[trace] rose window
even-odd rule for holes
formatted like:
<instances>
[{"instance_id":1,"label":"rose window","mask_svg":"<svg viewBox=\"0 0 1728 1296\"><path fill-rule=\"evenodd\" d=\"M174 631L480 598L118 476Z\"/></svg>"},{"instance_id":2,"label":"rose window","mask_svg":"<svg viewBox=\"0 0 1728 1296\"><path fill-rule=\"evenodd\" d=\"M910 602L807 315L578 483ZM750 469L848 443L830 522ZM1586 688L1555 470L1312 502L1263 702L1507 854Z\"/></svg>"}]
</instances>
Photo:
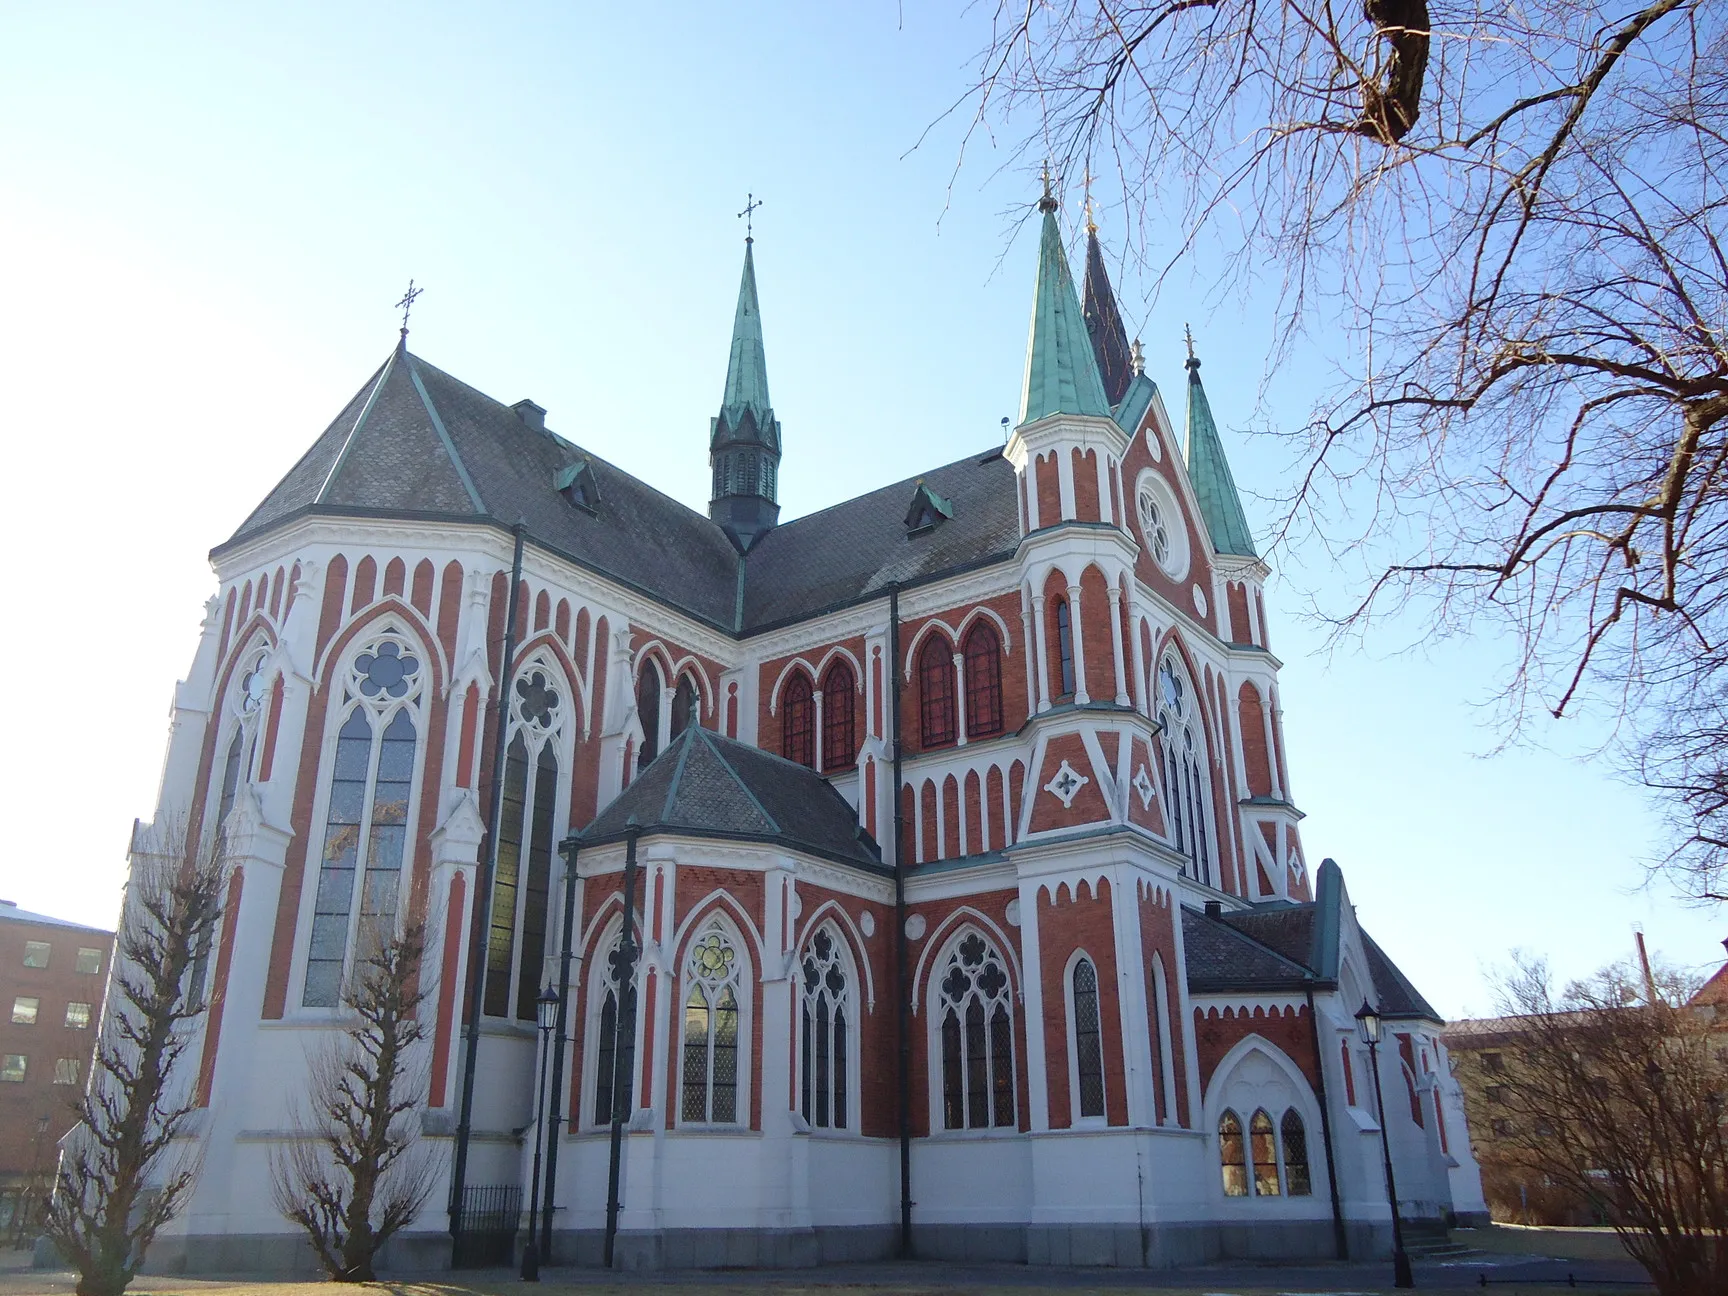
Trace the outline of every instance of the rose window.
<instances>
[{"instance_id":1,"label":"rose window","mask_svg":"<svg viewBox=\"0 0 1728 1296\"><path fill-rule=\"evenodd\" d=\"M355 661L355 670L359 692L369 699L400 698L406 696L419 670L419 662L414 656L404 653L400 644L386 639L370 652L361 654Z\"/></svg>"}]
</instances>

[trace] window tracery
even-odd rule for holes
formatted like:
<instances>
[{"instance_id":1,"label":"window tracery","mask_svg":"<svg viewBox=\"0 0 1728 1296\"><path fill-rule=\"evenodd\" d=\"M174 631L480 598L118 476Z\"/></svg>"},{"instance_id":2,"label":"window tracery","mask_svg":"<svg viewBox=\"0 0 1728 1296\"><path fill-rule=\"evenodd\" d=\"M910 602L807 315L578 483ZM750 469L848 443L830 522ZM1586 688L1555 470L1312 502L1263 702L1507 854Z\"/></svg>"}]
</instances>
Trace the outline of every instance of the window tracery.
<instances>
[{"instance_id":1,"label":"window tracery","mask_svg":"<svg viewBox=\"0 0 1728 1296\"><path fill-rule=\"evenodd\" d=\"M1287 1108L1277 1126L1265 1108L1257 1109L1250 1119L1245 1137L1241 1120L1233 1109L1224 1111L1218 1123L1219 1151L1224 1195L1232 1197L1312 1196L1312 1180L1304 1122L1294 1107Z\"/></svg>"},{"instance_id":2,"label":"window tracery","mask_svg":"<svg viewBox=\"0 0 1728 1296\"><path fill-rule=\"evenodd\" d=\"M851 1008L850 981L839 938L826 924L816 932L801 958L801 1107L804 1118L814 1128L846 1129L849 1125L848 1094Z\"/></svg>"},{"instance_id":3,"label":"window tracery","mask_svg":"<svg viewBox=\"0 0 1728 1296\"><path fill-rule=\"evenodd\" d=\"M1167 829L1178 852L1188 857L1190 874L1203 883L1213 883L1213 855L1205 804L1210 785L1206 775L1195 705L1185 677L1172 658L1166 657L1158 671L1158 694L1162 729L1161 762L1166 794Z\"/></svg>"},{"instance_id":4,"label":"window tracery","mask_svg":"<svg viewBox=\"0 0 1728 1296\"><path fill-rule=\"evenodd\" d=\"M1071 1024L1074 1045L1077 1089L1075 1110L1080 1118L1104 1117L1105 1113L1103 1068L1097 973L1089 958L1081 957L1074 964L1070 974Z\"/></svg>"},{"instance_id":5,"label":"window tracery","mask_svg":"<svg viewBox=\"0 0 1728 1296\"><path fill-rule=\"evenodd\" d=\"M597 1125L609 1124L614 1116L614 1095L620 1098L619 1115L627 1115L631 1104L634 1074L636 994L634 976L620 989L626 967L633 963L623 946L620 932L604 962L599 1011L596 1016L596 1068L594 1090L593 1122ZM619 1066L621 1052L622 1056L621 1077Z\"/></svg>"},{"instance_id":6,"label":"window tracery","mask_svg":"<svg viewBox=\"0 0 1728 1296\"><path fill-rule=\"evenodd\" d=\"M968 930L950 949L937 984L938 998L934 1017L940 1038L941 1086L944 1128L975 1129L1015 1125L1015 1068L1011 1013L1010 981L1002 957L980 933Z\"/></svg>"},{"instance_id":7,"label":"window tracery","mask_svg":"<svg viewBox=\"0 0 1728 1296\"><path fill-rule=\"evenodd\" d=\"M743 961L729 932L716 921L695 941L686 960L680 1117L683 1122L730 1124L739 1122L740 998L744 990Z\"/></svg>"},{"instance_id":8,"label":"window tracery","mask_svg":"<svg viewBox=\"0 0 1728 1296\"><path fill-rule=\"evenodd\" d=\"M385 629L351 660L343 685L343 721L338 730L328 787L325 831L310 934L302 1003L307 1007L335 1007L339 1001L344 973L357 938L366 943L394 930L405 851L418 739L417 718L424 691L424 670L410 643L394 629Z\"/></svg>"},{"instance_id":9,"label":"window tracery","mask_svg":"<svg viewBox=\"0 0 1728 1296\"><path fill-rule=\"evenodd\" d=\"M544 958L557 804L560 788L558 749L566 710L562 680L546 662L536 659L519 673L512 687L512 735L506 753L498 848L493 875L493 893L485 979L484 1012L495 1017L514 1015L518 1020L534 1021L540 964Z\"/></svg>"}]
</instances>

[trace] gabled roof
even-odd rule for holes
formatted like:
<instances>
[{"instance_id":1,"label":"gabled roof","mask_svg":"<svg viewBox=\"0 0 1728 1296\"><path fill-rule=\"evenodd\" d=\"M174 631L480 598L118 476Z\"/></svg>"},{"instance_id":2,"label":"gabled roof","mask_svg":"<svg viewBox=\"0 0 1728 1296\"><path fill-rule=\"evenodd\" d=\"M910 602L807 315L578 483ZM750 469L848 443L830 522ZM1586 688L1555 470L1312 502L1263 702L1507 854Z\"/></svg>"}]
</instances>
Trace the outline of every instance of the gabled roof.
<instances>
[{"instance_id":1,"label":"gabled roof","mask_svg":"<svg viewBox=\"0 0 1728 1296\"><path fill-rule=\"evenodd\" d=\"M1239 930L1234 923L1184 907L1182 913L1185 964L1190 991L1198 994L1245 990L1301 987L1311 975L1310 969Z\"/></svg>"},{"instance_id":2,"label":"gabled roof","mask_svg":"<svg viewBox=\"0 0 1728 1296\"><path fill-rule=\"evenodd\" d=\"M1107 400L1055 217L1056 203L1048 195L1039 203L1044 217L1019 421L1022 425L1059 413L1110 418L1111 402Z\"/></svg>"},{"instance_id":3,"label":"gabled roof","mask_svg":"<svg viewBox=\"0 0 1728 1296\"><path fill-rule=\"evenodd\" d=\"M1199 373L1200 361L1191 354L1186 363L1188 371L1187 443L1185 452L1188 474L1203 518L1216 551L1221 554L1257 557L1252 536Z\"/></svg>"},{"instance_id":4,"label":"gabled roof","mask_svg":"<svg viewBox=\"0 0 1728 1296\"><path fill-rule=\"evenodd\" d=\"M1011 558L1020 539L1014 470L996 449L968 457L775 527L756 541L746 559L741 624L747 633L883 594L891 583L909 584L944 573L962 571ZM906 527L907 502L920 480L949 504L953 513L939 525L909 536Z\"/></svg>"},{"instance_id":5,"label":"gabled roof","mask_svg":"<svg viewBox=\"0 0 1728 1296\"><path fill-rule=\"evenodd\" d=\"M1418 1018L1440 1022L1445 1021L1416 989L1378 945L1364 932L1362 936L1381 1015L1387 1018Z\"/></svg>"},{"instance_id":6,"label":"gabled roof","mask_svg":"<svg viewBox=\"0 0 1728 1296\"><path fill-rule=\"evenodd\" d=\"M832 860L878 870L882 868L879 846L858 824L856 811L824 778L805 767L692 724L666 747L580 836L584 846L625 838L632 825L645 836L658 833L771 843Z\"/></svg>"}]
</instances>

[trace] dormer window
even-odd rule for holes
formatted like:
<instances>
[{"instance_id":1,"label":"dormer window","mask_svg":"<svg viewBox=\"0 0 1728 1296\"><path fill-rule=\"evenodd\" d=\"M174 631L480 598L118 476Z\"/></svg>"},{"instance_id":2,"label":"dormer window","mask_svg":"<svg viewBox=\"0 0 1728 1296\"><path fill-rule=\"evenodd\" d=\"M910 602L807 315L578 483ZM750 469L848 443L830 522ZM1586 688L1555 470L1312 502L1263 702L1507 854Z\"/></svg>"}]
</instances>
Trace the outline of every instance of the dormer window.
<instances>
[{"instance_id":1,"label":"dormer window","mask_svg":"<svg viewBox=\"0 0 1728 1296\"><path fill-rule=\"evenodd\" d=\"M920 478L905 519L905 525L909 536L915 536L930 531L942 522L953 517L954 513L952 502L932 490Z\"/></svg>"},{"instance_id":2,"label":"dormer window","mask_svg":"<svg viewBox=\"0 0 1728 1296\"><path fill-rule=\"evenodd\" d=\"M560 470L555 479L555 489L571 504L591 514L597 513L598 491L591 465L584 459L580 459Z\"/></svg>"}]
</instances>

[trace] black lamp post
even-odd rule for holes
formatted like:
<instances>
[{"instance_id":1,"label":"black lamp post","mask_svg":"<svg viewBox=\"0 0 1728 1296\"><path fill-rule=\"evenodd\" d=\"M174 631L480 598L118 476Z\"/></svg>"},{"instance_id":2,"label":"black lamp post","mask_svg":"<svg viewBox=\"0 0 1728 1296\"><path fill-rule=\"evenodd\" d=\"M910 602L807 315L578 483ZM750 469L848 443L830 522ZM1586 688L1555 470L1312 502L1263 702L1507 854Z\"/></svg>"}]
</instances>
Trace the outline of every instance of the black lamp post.
<instances>
[{"instance_id":1,"label":"black lamp post","mask_svg":"<svg viewBox=\"0 0 1728 1296\"><path fill-rule=\"evenodd\" d=\"M1369 1047L1382 1145L1389 1206L1391 1212L1393 1239L1394 1283L1397 1288L1413 1288L1414 1281L1409 1258L1404 1247L1384 1106L1383 1091L1377 1055L1382 1026L1380 1014L1365 1000L1355 1016L1360 1037Z\"/></svg>"},{"instance_id":2,"label":"black lamp post","mask_svg":"<svg viewBox=\"0 0 1728 1296\"><path fill-rule=\"evenodd\" d=\"M523 1254L520 1277L525 1281L536 1282L540 1280L540 1250L536 1236L543 1141L546 1070L550 1052L549 1039L555 1025L561 1000L557 991L549 983L537 999L537 1022L540 1040L540 1061L534 1119L531 1126L535 1142L532 1166L528 1237Z\"/></svg>"}]
</instances>

